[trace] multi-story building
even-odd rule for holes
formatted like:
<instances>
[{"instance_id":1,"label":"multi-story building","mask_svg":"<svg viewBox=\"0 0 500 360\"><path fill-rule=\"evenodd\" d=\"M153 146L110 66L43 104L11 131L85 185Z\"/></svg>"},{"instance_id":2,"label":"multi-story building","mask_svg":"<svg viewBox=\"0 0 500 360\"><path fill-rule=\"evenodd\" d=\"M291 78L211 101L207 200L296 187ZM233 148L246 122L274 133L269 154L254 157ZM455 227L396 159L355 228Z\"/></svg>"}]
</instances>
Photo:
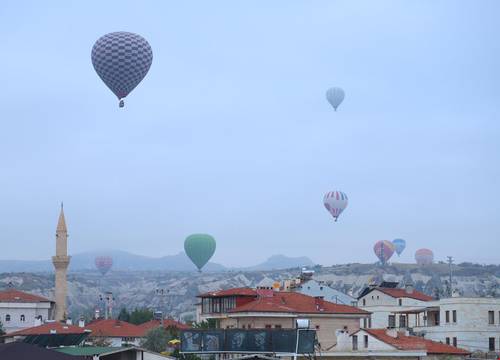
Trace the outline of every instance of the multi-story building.
<instances>
[{"instance_id":1,"label":"multi-story building","mask_svg":"<svg viewBox=\"0 0 500 360\"><path fill-rule=\"evenodd\" d=\"M455 296L428 302L426 307L411 308L394 312L395 317L402 315L414 319L411 323L410 330L429 339L465 348L470 351L499 352L500 348L500 298L471 298Z\"/></svg>"},{"instance_id":2,"label":"multi-story building","mask_svg":"<svg viewBox=\"0 0 500 360\"><path fill-rule=\"evenodd\" d=\"M383 282L380 286L368 286L358 297L358 307L372 313L371 320L364 320L360 327L367 328L387 328L415 326L417 323L412 321L424 320L422 316L416 319L408 317L405 311L423 309L427 307L430 301L435 299L421 292L415 290L412 285L408 285L403 289L395 287L399 284L395 282Z\"/></svg>"},{"instance_id":3,"label":"multi-story building","mask_svg":"<svg viewBox=\"0 0 500 360\"><path fill-rule=\"evenodd\" d=\"M88 339L88 343L93 344L106 344L106 346L139 346L142 339L148 330L127 322L114 319L102 319L89 323L85 328L91 331L91 333Z\"/></svg>"},{"instance_id":4,"label":"multi-story building","mask_svg":"<svg viewBox=\"0 0 500 360\"><path fill-rule=\"evenodd\" d=\"M40 325L43 321L53 319L54 315L55 305L53 301L37 295L27 293L11 288L0 291L0 320L6 333L12 332L32 327L36 325Z\"/></svg>"},{"instance_id":5,"label":"multi-story building","mask_svg":"<svg viewBox=\"0 0 500 360\"><path fill-rule=\"evenodd\" d=\"M266 289L237 288L206 293L198 296L201 300L197 313L198 321L209 320L215 321L216 328L239 328L243 329L264 328L290 329L295 328L297 319L308 319L312 328L316 330L319 343L322 350L329 350L336 342L336 331L341 330L348 332L354 332L359 330L361 319L370 318L370 312L351 306L333 303L325 300L321 297L314 297L295 292L277 291Z\"/></svg>"}]
</instances>

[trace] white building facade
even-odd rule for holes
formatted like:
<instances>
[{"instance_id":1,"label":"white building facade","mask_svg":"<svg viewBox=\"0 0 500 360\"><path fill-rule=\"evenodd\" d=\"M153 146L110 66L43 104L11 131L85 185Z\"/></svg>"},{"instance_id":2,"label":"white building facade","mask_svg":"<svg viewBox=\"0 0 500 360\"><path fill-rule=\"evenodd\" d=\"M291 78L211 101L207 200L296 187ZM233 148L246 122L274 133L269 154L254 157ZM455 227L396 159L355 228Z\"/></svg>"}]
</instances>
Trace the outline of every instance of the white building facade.
<instances>
[{"instance_id":1,"label":"white building facade","mask_svg":"<svg viewBox=\"0 0 500 360\"><path fill-rule=\"evenodd\" d=\"M11 289L0 291L0 320L6 333L8 333L36 326L47 320L52 320L54 315L54 302L48 299L35 295Z\"/></svg>"}]
</instances>

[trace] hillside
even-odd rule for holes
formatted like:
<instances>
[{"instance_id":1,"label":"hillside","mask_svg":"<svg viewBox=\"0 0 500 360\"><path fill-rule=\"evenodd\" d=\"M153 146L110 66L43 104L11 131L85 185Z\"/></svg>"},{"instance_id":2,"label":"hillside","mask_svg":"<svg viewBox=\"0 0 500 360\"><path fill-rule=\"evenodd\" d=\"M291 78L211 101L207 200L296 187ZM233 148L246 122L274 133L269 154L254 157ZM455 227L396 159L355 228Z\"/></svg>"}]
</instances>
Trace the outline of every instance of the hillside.
<instances>
[{"instance_id":1,"label":"hillside","mask_svg":"<svg viewBox=\"0 0 500 360\"><path fill-rule=\"evenodd\" d=\"M89 315L98 304L99 294L105 291L112 291L116 299L114 308L117 312L122 307L144 307L160 308L163 300L163 308L173 316L188 319L194 317L194 305L197 301L196 295L202 292L225 288L244 286L254 286L266 277L276 280L282 280L299 274L300 268L259 271L235 270L202 273L175 271L112 271L104 277L93 271L80 271L69 274L68 279L70 314L74 317L84 314ZM315 279L323 281L332 287L355 295L371 282L383 279L403 282L412 281L417 289L431 295L442 295L446 292L449 267L445 264L438 264L422 267L412 264L393 264L383 268L373 264L346 264L327 267L316 266ZM454 266L454 287L458 288L464 296L500 296L500 265L478 265L465 263ZM54 282L52 273L1 273L0 278L0 288L4 288L11 281L18 289L52 297ZM154 295L156 288L164 288L169 291L164 300Z\"/></svg>"}]
</instances>

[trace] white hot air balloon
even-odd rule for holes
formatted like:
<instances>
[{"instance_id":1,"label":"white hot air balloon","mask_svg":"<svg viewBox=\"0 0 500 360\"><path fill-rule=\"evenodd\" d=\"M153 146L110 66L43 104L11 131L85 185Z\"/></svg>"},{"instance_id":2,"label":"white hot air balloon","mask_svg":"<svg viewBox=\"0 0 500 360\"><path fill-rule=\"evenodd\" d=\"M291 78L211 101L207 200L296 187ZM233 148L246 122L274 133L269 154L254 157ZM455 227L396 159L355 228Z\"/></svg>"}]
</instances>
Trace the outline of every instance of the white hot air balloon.
<instances>
[{"instance_id":1,"label":"white hot air balloon","mask_svg":"<svg viewBox=\"0 0 500 360\"><path fill-rule=\"evenodd\" d=\"M339 87L333 87L329 89L328 89L326 93L326 98L328 101L333 107L336 112L338 107L338 106L342 103L345 97L345 93L343 89Z\"/></svg>"},{"instance_id":2,"label":"white hot air balloon","mask_svg":"<svg viewBox=\"0 0 500 360\"><path fill-rule=\"evenodd\" d=\"M326 193L323 200L325 207L337 222L339 216L348 205L348 198L346 194L340 191L332 191L327 193Z\"/></svg>"}]
</instances>

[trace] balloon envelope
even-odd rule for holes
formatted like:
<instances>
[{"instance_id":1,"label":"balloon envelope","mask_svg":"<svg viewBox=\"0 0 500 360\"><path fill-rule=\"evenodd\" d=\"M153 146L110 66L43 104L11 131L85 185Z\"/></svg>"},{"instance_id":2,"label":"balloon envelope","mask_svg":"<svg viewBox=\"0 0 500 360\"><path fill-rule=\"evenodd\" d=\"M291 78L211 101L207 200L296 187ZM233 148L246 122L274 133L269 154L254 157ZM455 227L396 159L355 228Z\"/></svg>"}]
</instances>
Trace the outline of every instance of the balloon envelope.
<instances>
[{"instance_id":1,"label":"balloon envelope","mask_svg":"<svg viewBox=\"0 0 500 360\"><path fill-rule=\"evenodd\" d=\"M385 240L381 240L376 242L373 249L375 254L379 259L382 264L385 264L391 258L393 254L395 249L393 244L389 241Z\"/></svg>"},{"instance_id":2,"label":"balloon envelope","mask_svg":"<svg viewBox=\"0 0 500 360\"><path fill-rule=\"evenodd\" d=\"M185 251L187 255L191 260L195 264L199 271L203 268L213 255L215 251L216 247L216 243L214 238L207 234L192 234L185 239L184 246Z\"/></svg>"},{"instance_id":3,"label":"balloon envelope","mask_svg":"<svg viewBox=\"0 0 500 360\"><path fill-rule=\"evenodd\" d=\"M406 241L403 239L394 239L392 242L395 248L396 253L397 253L399 257L404 250L406 246Z\"/></svg>"},{"instance_id":4,"label":"balloon envelope","mask_svg":"<svg viewBox=\"0 0 500 360\"><path fill-rule=\"evenodd\" d=\"M341 104L345 97L345 93L343 89L339 87L333 87L329 89L328 89L326 93L326 97L328 101L333 107L335 111L336 111L339 105Z\"/></svg>"},{"instance_id":5,"label":"balloon envelope","mask_svg":"<svg viewBox=\"0 0 500 360\"><path fill-rule=\"evenodd\" d=\"M346 194L340 191L330 191L324 195L323 202L325 207L333 217L336 222L340 215L348 205L348 198Z\"/></svg>"},{"instance_id":6,"label":"balloon envelope","mask_svg":"<svg viewBox=\"0 0 500 360\"><path fill-rule=\"evenodd\" d=\"M101 79L116 96L120 99L125 98L142 80L149 70L152 63L153 55L152 50L148 42L142 36L128 32L114 32L105 35L97 40L92 49L91 56L93 67Z\"/></svg>"},{"instance_id":7,"label":"balloon envelope","mask_svg":"<svg viewBox=\"0 0 500 360\"><path fill-rule=\"evenodd\" d=\"M111 269L113 264L113 260L111 257L107 256L99 256L95 258L95 265L99 272L104 276Z\"/></svg>"},{"instance_id":8,"label":"balloon envelope","mask_svg":"<svg viewBox=\"0 0 500 360\"><path fill-rule=\"evenodd\" d=\"M426 248L422 248L422 249L417 250L415 254L415 259L418 265L427 265L432 264L434 259L434 255L432 251L431 250Z\"/></svg>"}]
</instances>

